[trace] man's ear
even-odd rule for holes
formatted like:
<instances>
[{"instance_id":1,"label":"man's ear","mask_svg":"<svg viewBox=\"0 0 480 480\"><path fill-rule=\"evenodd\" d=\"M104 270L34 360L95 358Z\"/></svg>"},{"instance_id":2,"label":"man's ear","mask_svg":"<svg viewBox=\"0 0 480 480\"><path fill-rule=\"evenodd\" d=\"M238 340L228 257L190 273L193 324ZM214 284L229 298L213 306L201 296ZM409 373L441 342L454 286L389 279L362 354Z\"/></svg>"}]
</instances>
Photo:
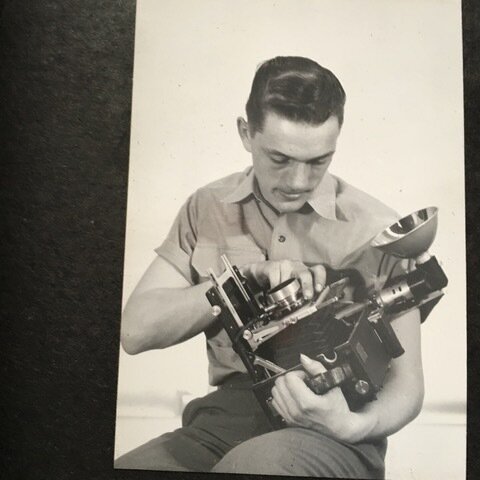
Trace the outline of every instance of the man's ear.
<instances>
[{"instance_id":1,"label":"man's ear","mask_svg":"<svg viewBox=\"0 0 480 480\"><path fill-rule=\"evenodd\" d=\"M238 117L237 120L237 126L238 132L244 147L246 151L251 153L252 152L251 141L251 137L247 121L242 117Z\"/></svg>"}]
</instances>

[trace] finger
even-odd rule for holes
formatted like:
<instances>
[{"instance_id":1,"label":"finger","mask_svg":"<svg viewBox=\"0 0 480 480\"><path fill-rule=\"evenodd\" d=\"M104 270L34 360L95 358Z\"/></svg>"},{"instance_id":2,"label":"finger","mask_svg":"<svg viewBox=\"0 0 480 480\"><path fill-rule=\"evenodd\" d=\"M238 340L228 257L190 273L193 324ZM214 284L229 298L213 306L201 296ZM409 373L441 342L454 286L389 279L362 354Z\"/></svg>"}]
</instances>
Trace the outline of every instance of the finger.
<instances>
[{"instance_id":1,"label":"finger","mask_svg":"<svg viewBox=\"0 0 480 480\"><path fill-rule=\"evenodd\" d=\"M272 396L271 400L271 404L274 408L277 413L282 417L285 418L285 413L286 413L282 405L278 402L277 398L276 398Z\"/></svg>"},{"instance_id":2,"label":"finger","mask_svg":"<svg viewBox=\"0 0 480 480\"><path fill-rule=\"evenodd\" d=\"M321 362L314 360L303 354L300 354L300 361L302 365L305 370L309 375L313 376L326 372L327 370L323 365Z\"/></svg>"},{"instance_id":3,"label":"finger","mask_svg":"<svg viewBox=\"0 0 480 480\"><path fill-rule=\"evenodd\" d=\"M245 277L249 278L252 274L252 272L251 272L253 264L245 264L238 267L241 274Z\"/></svg>"},{"instance_id":4,"label":"finger","mask_svg":"<svg viewBox=\"0 0 480 480\"><path fill-rule=\"evenodd\" d=\"M265 268L265 264L253 263L249 263L239 267L240 273L248 279L254 281L260 285L261 283L265 281L265 276L263 273L263 268Z\"/></svg>"},{"instance_id":5,"label":"finger","mask_svg":"<svg viewBox=\"0 0 480 480\"><path fill-rule=\"evenodd\" d=\"M274 408L281 417L285 420L287 424L291 424L290 425L294 423L292 418L291 418L289 414L279 402L274 398L272 398L272 402L271 403Z\"/></svg>"},{"instance_id":6,"label":"finger","mask_svg":"<svg viewBox=\"0 0 480 480\"><path fill-rule=\"evenodd\" d=\"M316 406L320 406L324 404L323 399L313 393L306 385L304 379L300 378L299 376L287 374L285 377L285 385L288 393L285 394L286 398L291 397L294 402L295 409L290 408L290 412L293 418L304 419L314 410Z\"/></svg>"},{"instance_id":7,"label":"finger","mask_svg":"<svg viewBox=\"0 0 480 480\"><path fill-rule=\"evenodd\" d=\"M284 261L279 262L280 281L279 283L283 282L293 277L293 267L291 262L286 260Z\"/></svg>"},{"instance_id":8,"label":"finger","mask_svg":"<svg viewBox=\"0 0 480 480\"><path fill-rule=\"evenodd\" d=\"M312 412L325 409L328 405L327 399L322 395L315 394L305 383L304 379L297 376L286 374L286 387L295 400L297 411L301 412L302 416L304 419L309 416ZM289 411L293 414L295 412ZM301 418L300 416L295 418Z\"/></svg>"},{"instance_id":9,"label":"finger","mask_svg":"<svg viewBox=\"0 0 480 480\"><path fill-rule=\"evenodd\" d=\"M313 297L313 288L312 273L307 269L304 270L297 274L297 278L298 278L301 284L303 294L306 299L309 299Z\"/></svg>"},{"instance_id":10,"label":"finger","mask_svg":"<svg viewBox=\"0 0 480 480\"><path fill-rule=\"evenodd\" d=\"M286 375L279 377L275 383L275 397L282 405L287 412L290 417L294 419L299 418L300 410L299 405L296 400L296 392L292 396L291 388L287 384L288 379L286 377L290 375L286 373ZM305 384L296 377L297 380L305 386ZM272 391L273 394L273 388Z\"/></svg>"},{"instance_id":11,"label":"finger","mask_svg":"<svg viewBox=\"0 0 480 480\"><path fill-rule=\"evenodd\" d=\"M288 407L282 395L279 390L279 387L275 384L271 391L272 395L272 404L277 412L288 422L290 422L293 420Z\"/></svg>"},{"instance_id":12,"label":"finger","mask_svg":"<svg viewBox=\"0 0 480 480\"><path fill-rule=\"evenodd\" d=\"M288 396L292 397L299 406L301 403L300 401L306 391L310 391L305 383L304 378L298 375L294 375L292 371L285 376L285 384Z\"/></svg>"},{"instance_id":13,"label":"finger","mask_svg":"<svg viewBox=\"0 0 480 480\"><path fill-rule=\"evenodd\" d=\"M321 292L324 288L326 284L326 276L327 278L325 266L321 265L316 265L310 268L311 271L313 276L315 289L317 293Z\"/></svg>"},{"instance_id":14,"label":"finger","mask_svg":"<svg viewBox=\"0 0 480 480\"><path fill-rule=\"evenodd\" d=\"M296 376L302 380L303 380L306 378L307 374L304 370L299 370L301 369L297 370L296 370L289 372L289 375L294 376Z\"/></svg>"},{"instance_id":15,"label":"finger","mask_svg":"<svg viewBox=\"0 0 480 480\"><path fill-rule=\"evenodd\" d=\"M290 372L284 376L284 383L279 390L279 393L282 397L291 415L294 419L303 417L306 412L306 410L312 406L312 399L316 398L315 394L312 398L312 391L307 386L303 378L293 372Z\"/></svg>"},{"instance_id":16,"label":"finger","mask_svg":"<svg viewBox=\"0 0 480 480\"><path fill-rule=\"evenodd\" d=\"M280 266L279 262L273 262L269 264L267 269L266 274L268 278L270 286L270 288L274 288L276 286L280 284L281 280Z\"/></svg>"}]
</instances>

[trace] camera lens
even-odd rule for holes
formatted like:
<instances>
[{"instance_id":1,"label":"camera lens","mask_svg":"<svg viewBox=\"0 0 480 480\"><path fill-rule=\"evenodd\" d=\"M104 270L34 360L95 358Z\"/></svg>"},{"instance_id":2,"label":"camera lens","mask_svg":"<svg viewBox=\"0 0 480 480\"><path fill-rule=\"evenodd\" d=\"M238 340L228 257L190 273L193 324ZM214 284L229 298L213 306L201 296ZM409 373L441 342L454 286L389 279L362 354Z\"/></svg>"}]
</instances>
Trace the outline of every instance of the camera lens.
<instances>
[{"instance_id":1,"label":"camera lens","mask_svg":"<svg viewBox=\"0 0 480 480\"><path fill-rule=\"evenodd\" d=\"M280 311L292 311L303 305L304 299L300 283L297 278L292 278L285 281L266 292L266 300L269 305L277 305Z\"/></svg>"}]
</instances>

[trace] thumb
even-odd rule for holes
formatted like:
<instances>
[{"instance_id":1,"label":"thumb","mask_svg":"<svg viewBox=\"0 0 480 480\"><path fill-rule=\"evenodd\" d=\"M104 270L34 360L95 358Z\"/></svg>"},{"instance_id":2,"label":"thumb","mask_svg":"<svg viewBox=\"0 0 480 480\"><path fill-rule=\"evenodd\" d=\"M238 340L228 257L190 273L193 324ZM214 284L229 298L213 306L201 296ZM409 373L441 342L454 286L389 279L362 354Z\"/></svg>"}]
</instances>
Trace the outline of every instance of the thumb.
<instances>
[{"instance_id":1,"label":"thumb","mask_svg":"<svg viewBox=\"0 0 480 480\"><path fill-rule=\"evenodd\" d=\"M327 371L327 370L320 361L313 360L304 354L300 354L300 360L302 365L305 370L309 375L314 376Z\"/></svg>"},{"instance_id":2,"label":"thumb","mask_svg":"<svg viewBox=\"0 0 480 480\"><path fill-rule=\"evenodd\" d=\"M239 270L242 275L246 276L249 274L253 264L249 263L238 266L238 268Z\"/></svg>"}]
</instances>

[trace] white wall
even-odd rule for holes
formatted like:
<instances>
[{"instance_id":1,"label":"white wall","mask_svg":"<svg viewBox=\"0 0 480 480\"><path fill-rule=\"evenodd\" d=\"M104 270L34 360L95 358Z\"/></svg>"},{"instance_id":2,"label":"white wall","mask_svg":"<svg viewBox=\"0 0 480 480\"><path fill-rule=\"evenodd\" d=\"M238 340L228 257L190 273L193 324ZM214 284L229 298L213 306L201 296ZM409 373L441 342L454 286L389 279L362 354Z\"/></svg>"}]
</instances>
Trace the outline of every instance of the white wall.
<instances>
[{"instance_id":1,"label":"white wall","mask_svg":"<svg viewBox=\"0 0 480 480\"><path fill-rule=\"evenodd\" d=\"M460 1L399 1L246 0L138 0L124 287L124 302L154 256L153 249L162 242L179 207L190 193L205 183L249 165L249 158L237 138L235 118L243 113L256 65L275 55L299 55L311 57L337 74L347 93L345 122L331 171L406 214L423 206L436 205L440 208L439 229L432 251L442 261L450 280L448 292L423 327L423 343L427 406L442 402L465 402L465 316L465 248L464 225L461 30ZM132 357L120 352L119 412L135 405L141 393L147 415L148 405L158 409L175 401L177 391L185 390L200 395L207 391L207 376L203 337L199 337L179 346Z\"/></svg>"}]
</instances>

